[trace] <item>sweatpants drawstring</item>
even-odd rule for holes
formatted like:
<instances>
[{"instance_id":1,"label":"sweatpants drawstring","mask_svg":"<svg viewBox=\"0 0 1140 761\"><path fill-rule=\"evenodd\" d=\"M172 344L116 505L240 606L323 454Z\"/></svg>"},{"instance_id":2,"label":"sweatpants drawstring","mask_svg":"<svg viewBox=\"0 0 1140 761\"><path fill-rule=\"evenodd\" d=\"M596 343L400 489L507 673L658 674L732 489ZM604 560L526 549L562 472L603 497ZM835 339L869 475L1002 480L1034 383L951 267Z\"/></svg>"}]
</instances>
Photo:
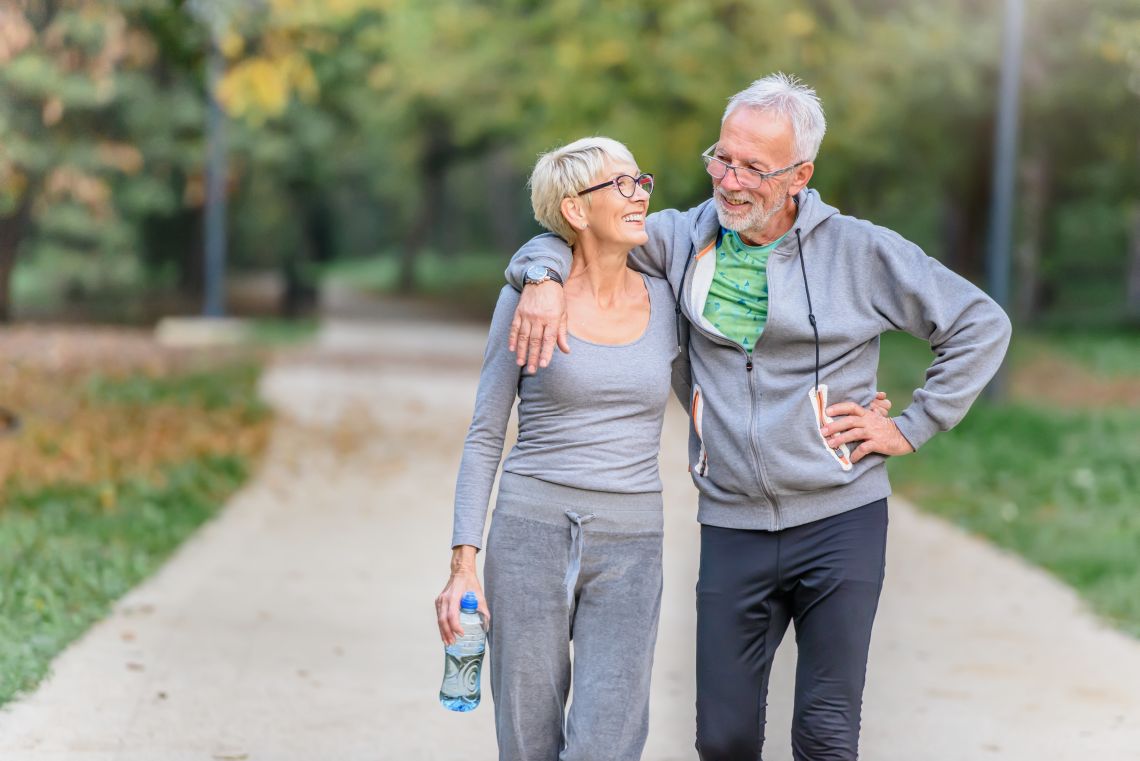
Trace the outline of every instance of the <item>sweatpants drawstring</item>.
<instances>
[{"instance_id":1,"label":"sweatpants drawstring","mask_svg":"<svg viewBox=\"0 0 1140 761\"><path fill-rule=\"evenodd\" d=\"M595 518L595 514L589 514L582 516L573 511L568 510L564 512L571 523L571 537L570 558L564 581L567 596L568 610L572 610L576 584L580 573L583 549L582 526Z\"/></svg>"}]
</instances>

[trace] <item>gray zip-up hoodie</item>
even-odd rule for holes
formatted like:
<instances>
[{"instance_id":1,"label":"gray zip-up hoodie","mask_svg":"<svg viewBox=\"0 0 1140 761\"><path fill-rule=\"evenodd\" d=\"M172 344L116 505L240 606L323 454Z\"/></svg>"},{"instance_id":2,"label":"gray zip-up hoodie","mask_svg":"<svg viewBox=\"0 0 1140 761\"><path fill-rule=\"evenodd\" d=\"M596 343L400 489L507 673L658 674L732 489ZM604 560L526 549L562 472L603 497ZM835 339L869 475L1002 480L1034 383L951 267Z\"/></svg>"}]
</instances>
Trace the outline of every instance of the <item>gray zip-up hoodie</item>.
<instances>
[{"instance_id":1,"label":"gray zip-up hoodie","mask_svg":"<svg viewBox=\"0 0 1140 761\"><path fill-rule=\"evenodd\" d=\"M719 333L702 315L715 269L714 251L720 228L712 199L688 211L666 210L647 217L648 244L631 251L631 265L650 275L668 279L688 324L691 371L689 460L692 477L700 493L698 519L703 524L742 529L780 530L845 512L890 495L884 456L875 454L845 465L825 444L810 393L815 385L816 347L809 316L808 291L819 334L819 384L828 387L827 403L851 400L867 407L875 394L880 334L895 329L928 341L935 357L909 407L893 420L916 450L937 432L956 425L1001 364L1012 331L1007 316L986 294L892 231L846 215L824 203L813 189L799 192L797 221L768 259L769 310L766 325L751 354ZM547 233L531 240L513 257L505 276L514 287L522 288L526 267L542 263L567 276L571 251L559 237Z\"/></svg>"}]
</instances>

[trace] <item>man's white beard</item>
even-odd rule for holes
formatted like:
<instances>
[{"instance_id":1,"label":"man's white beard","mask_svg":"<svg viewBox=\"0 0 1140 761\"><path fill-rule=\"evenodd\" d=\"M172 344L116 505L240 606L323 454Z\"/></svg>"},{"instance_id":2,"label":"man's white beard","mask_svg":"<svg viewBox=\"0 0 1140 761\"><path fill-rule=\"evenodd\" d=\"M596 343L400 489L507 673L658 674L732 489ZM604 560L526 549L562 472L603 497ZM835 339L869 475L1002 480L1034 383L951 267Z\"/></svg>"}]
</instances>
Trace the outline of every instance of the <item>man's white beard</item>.
<instances>
[{"instance_id":1,"label":"man's white beard","mask_svg":"<svg viewBox=\"0 0 1140 761\"><path fill-rule=\"evenodd\" d=\"M714 194L719 223L724 228L742 233L751 240L758 240L764 230L771 221L783 208L786 200L786 196L782 197L769 208L760 207L753 201L746 211L735 211L725 208L721 191L717 190Z\"/></svg>"}]
</instances>

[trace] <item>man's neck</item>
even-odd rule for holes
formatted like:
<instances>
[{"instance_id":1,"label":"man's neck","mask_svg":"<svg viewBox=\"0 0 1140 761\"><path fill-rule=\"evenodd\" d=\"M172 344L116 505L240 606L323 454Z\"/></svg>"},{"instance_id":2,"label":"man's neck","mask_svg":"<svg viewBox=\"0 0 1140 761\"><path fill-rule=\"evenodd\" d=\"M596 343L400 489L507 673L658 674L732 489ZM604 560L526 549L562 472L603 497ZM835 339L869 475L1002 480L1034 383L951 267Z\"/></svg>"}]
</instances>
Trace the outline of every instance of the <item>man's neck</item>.
<instances>
[{"instance_id":1,"label":"man's neck","mask_svg":"<svg viewBox=\"0 0 1140 761\"><path fill-rule=\"evenodd\" d=\"M798 206L793 197L788 197L781 211L773 216L764 227L758 230L751 229L737 232L741 239L747 246L763 246L779 239L791 229L796 219L798 211Z\"/></svg>"}]
</instances>

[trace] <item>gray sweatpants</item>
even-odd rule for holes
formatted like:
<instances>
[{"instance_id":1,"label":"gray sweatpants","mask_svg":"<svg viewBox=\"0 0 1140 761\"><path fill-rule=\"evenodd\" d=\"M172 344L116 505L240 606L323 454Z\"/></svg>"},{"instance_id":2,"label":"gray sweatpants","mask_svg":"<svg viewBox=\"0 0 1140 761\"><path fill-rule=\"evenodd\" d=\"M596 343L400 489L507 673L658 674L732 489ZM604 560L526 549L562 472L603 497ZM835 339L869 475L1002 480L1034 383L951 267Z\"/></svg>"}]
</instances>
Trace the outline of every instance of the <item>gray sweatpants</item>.
<instances>
[{"instance_id":1,"label":"gray sweatpants","mask_svg":"<svg viewBox=\"0 0 1140 761\"><path fill-rule=\"evenodd\" d=\"M662 506L660 493L618 494L575 489L504 472L487 542L485 566L485 590L492 617L489 647L489 669L500 761L638 761L648 732L648 705L651 670L661 599ZM565 711L572 681L573 702Z\"/></svg>"}]
</instances>

